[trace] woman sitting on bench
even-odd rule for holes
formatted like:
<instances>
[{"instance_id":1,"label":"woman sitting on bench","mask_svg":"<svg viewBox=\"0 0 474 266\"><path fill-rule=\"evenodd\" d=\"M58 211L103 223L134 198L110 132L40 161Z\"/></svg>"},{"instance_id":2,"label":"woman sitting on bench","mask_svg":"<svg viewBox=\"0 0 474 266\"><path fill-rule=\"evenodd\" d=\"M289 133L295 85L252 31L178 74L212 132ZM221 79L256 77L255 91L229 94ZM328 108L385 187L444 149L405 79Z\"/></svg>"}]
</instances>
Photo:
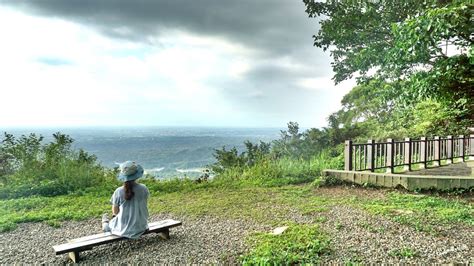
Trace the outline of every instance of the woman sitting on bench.
<instances>
[{"instance_id":1,"label":"woman sitting on bench","mask_svg":"<svg viewBox=\"0 0 474 266\"><path fill-rule=\"evenodd\" d=\"M116 189L111 198L113 218L109 221L107 214L102 215L102 228L104 232L111 232L112 234L134 239L140 237L148 228L148 219L149 215L147 206L147 202L149 195L149 191L145 185L137 183L136 180L142 176L144 171L142 167L134 162L131 161L127 161L119 165L120 172L118 178L124 185Z\"/></svg>"}]
</instances>

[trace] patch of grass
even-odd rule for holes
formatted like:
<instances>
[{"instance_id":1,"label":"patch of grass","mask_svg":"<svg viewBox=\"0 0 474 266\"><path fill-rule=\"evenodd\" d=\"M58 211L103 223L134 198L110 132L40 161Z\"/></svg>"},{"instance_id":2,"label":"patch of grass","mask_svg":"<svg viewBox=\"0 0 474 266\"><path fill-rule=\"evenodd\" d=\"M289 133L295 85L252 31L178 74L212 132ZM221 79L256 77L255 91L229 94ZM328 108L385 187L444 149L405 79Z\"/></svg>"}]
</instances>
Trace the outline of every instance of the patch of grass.
<instances>
[{"instance_id":1,"label":"patch of grass","mask_svg":"<svg viewBox=\"0 0 474 266\"><path fill-rule=\"evenodd\" d=\"M382 227L378 227L366 222L357 222L357 225L363 228L372 233L381 233L385 232L385 229Z\"/></svg>"},{"instance_id":2,"label":"patch of grass","mask_svg":"<svg viewBox=\"0 0 474 266\"><path fill-rule=\"evenodd\" d=\"M267 233L257 233L250 236L248 241L252 249L241 257L242 264L247 265L282 265L305 264L317 264L321 255L329 252L329 238L321 231L317 225L305 225L291 224L287 230L280 235L274 235Z\"/></svg>"},{"instance_id":3,"label":"patch of grass","mask_svg":"<svg viewBox=\"0 0 474 266\"><path fill-rule=\"evenodd\" d=\"M319 195L315 194L311 184L307 184L303 186L290 186L282 187L278 188L278 201L281 205L290 206L290 208L297 209L301 213L305 215L313 215L329 211L330 207L339 203L341 203L338 198L333 198Z\"/></svg>"},{"instance_id":4,"label":"patch of grass","mask_svg":"<svg viewBox=\"0 0 474 266\"><path fill-rule=\"evenodd\" d=\"M149 203L149 209L153 213L167 212L198 217L207 215L236 219L253 219L261 222L272 223L284 220L289 210L286 206L279 205L280 197L280 193L279 189L273 188L244 187L242 188L215 188L190 191L186 193L177 192L173 193L154 194Z\"/></svg>"},{"instance_id":5,"label":"patch of grass","mask_svg":"<svg viewBox=\"0 0 474 266\"><path fill-rule=\"evenodd\" d=\"M0 232L4 232L16 229L17 228L17 224L13 222L6 220L0 220Z\"/></svg>"},{"instance_id":6,"label":"patch of grass","mask_svg":"<svg viewBox=\"0 0 474 266\"><path fill-rule=\"evenodd\" d=\"M410 248L408 247L403 247L403 248L391 250L388 254L389 254L389 256L400 258L412 258L418 256L418 253Z\"/></svg>"},{"instance_id":7,"label":"patch of grass","mask_svg":"<svg viewBox=\"0 0 474 266\"><path fill-rule=\"evenodd\" d=\"M150 213L172 213L196 217L205 216L212 216L236 219L251 219L270 224L276 223L287 220L287 213L292 209L281 203L285 193L289 190L297 190L296 187L287 189L250 187L210 187L196 187L187 191L171 192L164 192L150 189L151 196L148 203ZM100 190L70 195L51 197L44 197L38 196L6 200L0 200L0 231L6 231L14 229L18 223L44 221L55 226L61 221L68 220L80 220L95 217L100 217L101 213L110 212L109 198L114 189L110 189L107 193L100 189Z\"/></svg>"},{"instance_id":8,"label":"patch of grass","mask_svg":"<svg viewBox=\"0 0 474 266\"><path fill-rule=\"evenodd\" d=\"M294 199L307 192L302 191L300 186L292 186L275 188L253 187L247 186L223 187L213 184L198 184L190 183L186 191L167 192L168 186L177 181L170 181L162 187L148 184L151 195L148 203L148 207L151 214L158 213L171 213L196 217L205 216L213 216L234 219L250 219L268 224L272 224L287 220L287 215L291 210L291 206L286 204L288 199ZM65 220L79 220L97 217L106 212L110 212L110 206L109 199L115 188L110 186L107 191L103 187L81 193L52 197L36 196L32 197L4 200L0 200L0 231L6 231L14 229L18 223L44 221L54 226Z\"/></svg>"},{"instance_id":9,"label":"patch of grass","mask_svg":"<svg viewBox=\"0 0 474 266\"><path fill-rule=\"evenodd\" d=\"M473 206L461 200L447 199L434 196L406 194L397 192L390 192L385 199L369 200L357 203L364 209L374 214L380 214L385 215L400 223L410 225L420 231L433 232L433 225L439 225L457 223L464 223L470 225L474 225L474 210Z\"/></svg>"},{"instance_id":10,"label":"patch of grass","mask_svg":"<svg viewBox=\"0 0 474 266\"><path fill-rule=\"evenodd\" d=\"M70 196L44 197L38 196L26 198L3 200L0 201L0 230L2 232L14 229L17 223L46 221L49 225L58 226L60 221L69 220L80 220L92 217L97 217L101 214L110 210L110 206L108 202L109 198L103 197L97 197L92 195L78 196Z\"/></svg>"},{"instance_id":11,"label":"patch of grass","mask_svg":"<svg viewBox=\"0 0 474 266\"><path fill-rule=\"evenodd\" d=\"M327 217L323 216L318 216L320 217L316 217L315 222L322 223L326 222L327 221Z\"/></svg>"},{"instance_id":12,"label":"patch of grass","mask_svg":"<svg viewBox=\"0 0 474 266\"><path fill-rule=\"evenodd\" d=\"M303 207L302 210L303 210L302 214L307 215L312 215L318 213L326 212L330 209L328 207L322 206L317 207L315 206L306 206L308 207Z\"/></svg>"},{"instance_id":13,"label":"patch of grass","mask_svg":"<svg viewBox=\"0 0 474 266\"><path fill-rule=\"evenodd\" d=\"M171 180L159 182L150 180L141 180L150 188L151 195L148 206L151 214L160 213L170 213L195 217L208 216L222 217L228 219L244 219L253 220L270 225L275 225L288 220L289 213L296 211L304 215L321 216L320 221L324 221L326 212L334 206L347 205L363 209L374 215L384 215L402 224L412 226L418 230L432 232L434 225L454 225L458 223L474 225L473 206L461 200L440 198L435 196L415 195L396 192L388 192L384 198L371 199L371 194L361 195L354 193L332 194L327 188L323 189L314 188L311 184L292 185L273 187L264 187L247 185L238 181L231 183L226 183L220 180L215 180L210 182L196 183L190 180ZM110 212L109 198L116 187L113 185L93 188L67 195L52 197L45 197L37 196L5 200L0 200L0 231L6 231L14 229L18 223L29 222L45 221L55 226L65 220L77 220L98 217L105 212ZM370 230L377 233L377 227ZM377 190L380 195L382 190Z\"/></svg>"},{"instance_id":14,"label":"patch of grass","mask_svg":"<svg viewBox=\"0 0 474 266\"><path fill-rule=\"evenodd\" d=\"M301 186L300 191L295 191L296 188L290 186L283 188L287 191L282 193L280 198L281 203L296 209L303 214L310 215L314 215L329 209L333 206L346 205L363 209L374 215L383 215L399 223L407 225L412 227L419 231L434 233L434 227L441 225L451 226L457 223L461 223L469 225L474 225L474 210L473 205L464 200L444 198L437 196L411 194L380 189L374 190L379 194L384 193L384 197L371 198L371 193L359 194L354 188L354 193L344 194L346 195L320 194L320 190L311 184ZM372 232L381 232L381 229L376 227L367 229Z\"/></svg>"},{"instance_id":15,"label":"patch of grass","mask_svg":"<svg viewBox=\"0 0 474 266\"><path fill-rule=\"evenodd\" d=\"M344 263L345 266L352 266L365 265L361 262L363 262L363 259L357 256L355 256L349 259L350 260L345 260Z\"/></svg>"},{"instance_id":16,"label":"patch of grass","mask_svg":"<svg viewBox=\"0 0 474 266\"><path fill-rule=\"evenodd\" d=\"M50 225L51 227L58 228L61 226L61 222L57 220L53 219L54 220L50 220L46 221L46 224Z\"/></svg>"}]
</instances>

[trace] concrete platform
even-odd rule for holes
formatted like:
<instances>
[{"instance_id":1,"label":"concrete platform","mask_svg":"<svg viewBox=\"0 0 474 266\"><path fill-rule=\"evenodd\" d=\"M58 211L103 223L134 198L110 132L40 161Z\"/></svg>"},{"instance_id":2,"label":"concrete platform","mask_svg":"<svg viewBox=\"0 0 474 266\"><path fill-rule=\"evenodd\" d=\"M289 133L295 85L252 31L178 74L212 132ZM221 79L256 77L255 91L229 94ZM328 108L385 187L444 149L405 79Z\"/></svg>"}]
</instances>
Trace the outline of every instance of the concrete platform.
<instances>
[{"instance_id":1,"label":"concrete platform","mask_svg":"<svg viewBox=\"0 0 474 266\"><path fill-rule=\"evenodd\" d=\"M408 190L425 189L431 189L446 190L463 188L466 189L474 187L474 176L442 176L426 175L404 174L394 174L378 173L354 171L332 170L324 170L323 173L326 176L331 176L347 182L350 182L362 185L367 184L383 187L395 188L396 187L402 187Z\"/></svg>"},{"instance_id":2,"label":"concrete platform","mask_svg":"<svg viewBox=\"0 0 474 266\"><path fill-rule=\"evenodd\" d=\"M424 169L415 170L410 172L400 173L407 175L419 175L442 176L474 176L474 170L473 172L474 165L474 161L468 161L464 162L458 162L446 165L442 165L441 167L432 167Z\"/></svg>"}]
</instances>

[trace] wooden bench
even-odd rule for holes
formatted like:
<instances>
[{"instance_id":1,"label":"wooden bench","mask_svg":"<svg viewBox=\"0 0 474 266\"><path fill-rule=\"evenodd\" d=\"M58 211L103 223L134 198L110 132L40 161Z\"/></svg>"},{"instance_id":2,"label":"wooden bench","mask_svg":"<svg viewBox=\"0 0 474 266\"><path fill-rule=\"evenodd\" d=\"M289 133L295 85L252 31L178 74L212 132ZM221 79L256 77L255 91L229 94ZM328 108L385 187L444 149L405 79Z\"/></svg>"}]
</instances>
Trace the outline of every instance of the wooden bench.
<instances>
[{"instance_id":1,"label":"wooden bench","mask_svg":"<svg viewBox=\"0 0 474 266\"><path fill-rule=\"evenodd\" d=\"M95 246L96 246L113 242L127 239L127 238L115 235L113 235L109 232L82 237L75 239L69 240L68 243L53 246L56 255L67 253L69 253L69 256L75 263L79 261L79 254L81 251L90 250ZM169 239L169 229L183 224L179 221L169 219L166 220L149 223L149 228L144 234L154 233L158 233L160 237L165 239Z\"/></svg>"}]
</instances>

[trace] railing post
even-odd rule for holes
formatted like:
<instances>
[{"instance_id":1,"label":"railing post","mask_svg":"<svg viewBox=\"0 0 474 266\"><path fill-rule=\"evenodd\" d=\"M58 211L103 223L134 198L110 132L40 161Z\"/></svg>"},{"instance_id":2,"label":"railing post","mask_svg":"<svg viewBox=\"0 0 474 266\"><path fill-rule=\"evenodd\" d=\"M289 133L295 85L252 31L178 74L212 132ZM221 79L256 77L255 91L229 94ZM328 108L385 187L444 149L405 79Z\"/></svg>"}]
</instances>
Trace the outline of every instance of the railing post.
<instances>
[{"instance_id":1,"label":"railing post","mask_svg":"<svg viewBox=\"0 0 474 266\"><path fill-rule=\"evenodd\" d=\"M390 138L388 139L387 140L387 165L386 172L389 173L394 173L394 140Z\"/></svg>"},{"instance_id":2,"label":"railing post","mask_svg":"<svg viewBox=\"0 0 474 266\"><path fill-rule=\"evenodd\" d=\"M465 141L466 139L464 135L459 135L459 139L460 143L459 148L461 150L459 150L461 158L462 158L462 162L465 162Z\"/></svg>"},{"instance_id":3,"label":"railing post","mask_svg":"<svg viewBox=\"0 0 474 266\"><path fill-rule=\"evenodd\" d=\"M428 158L427 151L427 142L426 137L421 137L420 140L420 159L422 163L420 168L427 168L427 156Z\"/></svg>"},{"instance_id":4,"label":"railing post","mask_svg":"<svg viewBox=\"0 0 474 266\"><path fill-rule=\"evenodd\" d=\"M412 151L411 138L405 138L404 143L404 163L406 164L404 168L406 172L407 171L411 171L411 167Z\"/></svg>"},{"instance_id":5,"label":"railing post","mask_svg":"<svg viewBox=\"0 0 474 266\"><path fill-rule=\"evenodd\" d=\"M440 140L439 136L435 136L434 139L434 159L433 164L436 166L440 166L441 164L441 150Z\"/></svg>"},{"instance_id":6,"label":"railing post","mask_svg":"<svg viewBox=\"0 0 474 266\"><path fill-rule=\"evenodd\" d=\"M474 135L471 134L469 137L469 160L474 160Z\"/></svg>"},{"instance_id":7,"label":"railing post","mask_svg":"<svg viewBox=\"0 0 474 266\"><path fill-rule=\"evenodd\" d=\"M353 154L352 149L352 140L346 140L345 143L345 149L344 153L345 163L345 170L348 171L352 171L353 165L352 166L353 157L352 159Z\"/></svg>"},{"instance_id":8,"label":"railing post","mask_svg":"<svg viewBox=\"0 0 474 266\"><path fill-rule=\"evenodd\" d=\"M375 140L368 140L368 144L367 159L368 166L366 167L372 172L374 172L375 168Z\"/></svg>"},{"instance_id":9,"label":"railing post","mask_svg":"<svg viewBox=\"0 0 474 266\"><path fill-rule=\"evenodd\" d=\"M446 159L447 164L449 164L453 163L453 161L454 153L453 155L454 147L453 138L450 134L448 137L447 135L447 161Z\"/></svg>"}]
</instances>

